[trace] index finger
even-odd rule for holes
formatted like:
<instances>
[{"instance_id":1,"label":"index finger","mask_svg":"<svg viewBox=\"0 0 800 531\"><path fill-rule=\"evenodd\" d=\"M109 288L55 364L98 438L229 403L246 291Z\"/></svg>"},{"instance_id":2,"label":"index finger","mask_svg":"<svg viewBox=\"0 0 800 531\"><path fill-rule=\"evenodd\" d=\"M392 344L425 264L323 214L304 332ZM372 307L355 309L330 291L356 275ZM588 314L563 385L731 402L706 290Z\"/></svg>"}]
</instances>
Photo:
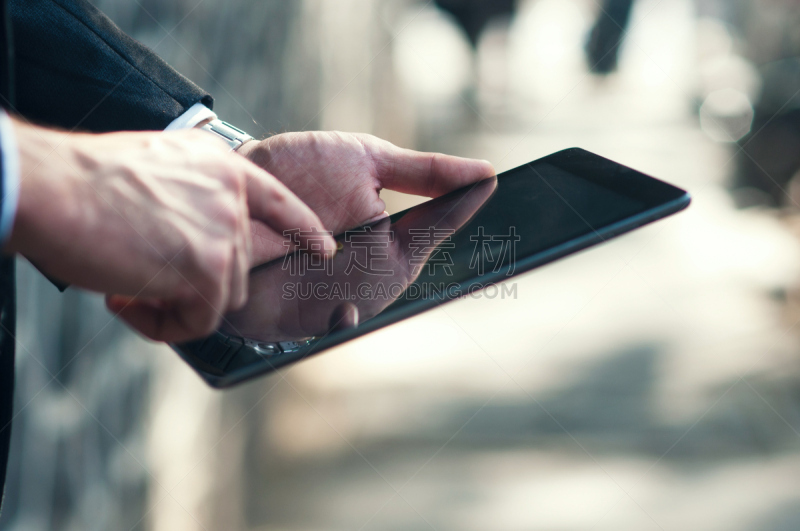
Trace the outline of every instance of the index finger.
<instances>
[{"instance_id":1,"label":"index finger","mask_svg":"<svg viewBox=\"0 0 800 531\"><path fill-rule=\"evenodd\" d=\"M302 250L318 253L331 258L336 253L336 244L331 234L327 232L319 218L311 209L283 184L267 172L249 162L242 159L249 166L246 178L246 194L250 218L261 221L278 234L285 236L291 234L294 242L300 244Z\"/></svg>"},{"instance_id":2,"label":"index finger","mask_svg":"<svg viewBox=\"0 0 800 531\"><path fill-rule=\"evenodd\" d=\"M374 137L364 140L365 145L375 163L378 180L383 188L405 193L430 197L436 197L478 181L495 175L495 171L490 162L483 160L470 159L437 153L426 153L398 147L391 143Z\"/></svg>"}]
</instances>

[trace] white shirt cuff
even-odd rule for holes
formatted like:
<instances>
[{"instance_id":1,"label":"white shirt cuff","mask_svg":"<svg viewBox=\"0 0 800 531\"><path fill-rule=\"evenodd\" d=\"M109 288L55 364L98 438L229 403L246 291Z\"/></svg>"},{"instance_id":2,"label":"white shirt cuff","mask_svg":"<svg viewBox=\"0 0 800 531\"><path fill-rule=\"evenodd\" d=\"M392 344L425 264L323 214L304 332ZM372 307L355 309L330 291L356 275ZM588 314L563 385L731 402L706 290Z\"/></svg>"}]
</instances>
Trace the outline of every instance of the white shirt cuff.
<instances>
[{"instance_id":1,"label":"white shirt cuff","mask_svg":"<svg viewBox=\"0 0 800 531\"><path fill-rule=\"evenodd\" d=\"M185 129L189 129L194 127L201 122L208 119L216 119L217 115L210 109L201 103L196 103L180 116L171 122L165 129L165 131L169 131Z\"/></svg>"},{"instance_id":2,"label":"white shirt cuff","mask_svg":"<svg viewBox=\"0 0 800 531\"><path fill-rule=\"evenodd\" d=\"M19 197L20 176L19 155L15 132L10 118L5 111L0 110L0 150L2 154L0 161L2 168L2 205L0 209L0 241L6 242L12 231L18 205Z\"/></svg>"}]
</instances>

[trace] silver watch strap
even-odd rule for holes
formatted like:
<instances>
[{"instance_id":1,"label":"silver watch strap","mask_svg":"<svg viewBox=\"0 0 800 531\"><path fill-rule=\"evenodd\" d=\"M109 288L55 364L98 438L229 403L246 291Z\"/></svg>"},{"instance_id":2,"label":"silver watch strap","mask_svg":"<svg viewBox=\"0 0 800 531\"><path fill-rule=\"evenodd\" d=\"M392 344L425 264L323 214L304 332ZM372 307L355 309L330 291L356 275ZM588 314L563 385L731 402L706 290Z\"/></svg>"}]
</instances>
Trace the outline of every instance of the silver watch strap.
<instances>
[{"instance_id":1,"label":"silver watch strap","mask_svg":"<svg viewBox=\"0 0 800 531\"><path fill-rule=\"evenodd\" d=\"M253 139L253 137L243 131L228 123L218 119L214 119L201 127L201 129L211 132L224 140L230 146L232 151L235 151L245 143Z\"/></svg>"}]
</instances>

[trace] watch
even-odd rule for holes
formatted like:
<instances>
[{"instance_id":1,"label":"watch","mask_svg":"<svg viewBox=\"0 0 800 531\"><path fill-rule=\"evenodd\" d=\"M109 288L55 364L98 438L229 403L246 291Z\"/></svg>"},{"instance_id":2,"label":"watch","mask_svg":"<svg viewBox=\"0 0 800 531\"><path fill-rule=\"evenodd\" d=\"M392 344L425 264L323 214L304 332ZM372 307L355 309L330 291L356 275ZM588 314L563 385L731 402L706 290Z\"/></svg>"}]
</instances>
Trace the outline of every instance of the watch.
<instances>
[{"instance_id":1,"label":"watch","mask_svg":"<svg viewBox=\"0 0 800 531\"><path fill-rule=\"evenodd\" d=\"M252 136L228 123L218 119L214 119L199 128L208 131L223 139L230 147L231 151L235 151L245 143L254 139Z\"/></svg>"}]
</instances>

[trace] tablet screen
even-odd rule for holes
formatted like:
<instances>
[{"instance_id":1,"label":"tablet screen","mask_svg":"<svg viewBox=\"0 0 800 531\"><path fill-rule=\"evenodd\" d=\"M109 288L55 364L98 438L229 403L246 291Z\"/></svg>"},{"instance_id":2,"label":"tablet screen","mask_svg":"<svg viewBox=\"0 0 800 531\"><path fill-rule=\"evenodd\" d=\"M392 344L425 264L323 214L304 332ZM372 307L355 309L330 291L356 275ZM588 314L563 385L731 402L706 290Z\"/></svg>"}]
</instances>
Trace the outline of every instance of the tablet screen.
<instances>
[{"instance_id":1,"label":"tablet screen","mask_svg":"<svg viewBox=\"0 0 800 531\"><path fill-rule=\"evenodd\" d=\"M549 163L528 164L504 175L500 185L478 214L440 246L444 248L434 255L433 263L423 268L415 282L419 287L410 290L409 297L422 290L424 286L433 287L464 282L473 278L484 276L489 272L505 272L507 277L514 274L517 257L528 257L547 250L643 211L645 207L643 202L620 194L577 176ZM480 189L467 193L480 194Z\"/></svg>"}]
</instances>

